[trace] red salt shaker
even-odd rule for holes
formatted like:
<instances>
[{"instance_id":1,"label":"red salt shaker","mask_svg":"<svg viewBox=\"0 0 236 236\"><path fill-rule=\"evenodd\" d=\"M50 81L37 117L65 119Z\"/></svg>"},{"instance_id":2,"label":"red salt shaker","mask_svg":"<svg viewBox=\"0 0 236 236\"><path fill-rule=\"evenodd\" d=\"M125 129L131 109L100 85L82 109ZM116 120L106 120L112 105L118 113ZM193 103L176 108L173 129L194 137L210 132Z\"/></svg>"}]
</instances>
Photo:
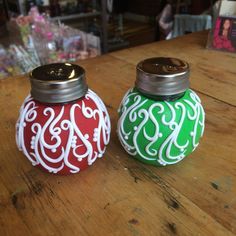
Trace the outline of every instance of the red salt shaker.
<instances>
[{"instance_id":1,"label":"red salt shaker","mask_svg":"<svg viewBox=\"0 0 236 236\"><path fill-rule=\"evenodd\" d=\"M85 70L81 67L77 65L68 63L58 63L41 66L33 70L30 75L31 89L31 94L25 100L20 110L20 115L16 125L16 139L18 147L35 167L36 165L47 172L57 174L67 174L76 173L92 165L97 159L102 157L110 138L110 119L106 107L102 101L92 90L88 89L85 77Z\"/></svg>"}]
</instances>

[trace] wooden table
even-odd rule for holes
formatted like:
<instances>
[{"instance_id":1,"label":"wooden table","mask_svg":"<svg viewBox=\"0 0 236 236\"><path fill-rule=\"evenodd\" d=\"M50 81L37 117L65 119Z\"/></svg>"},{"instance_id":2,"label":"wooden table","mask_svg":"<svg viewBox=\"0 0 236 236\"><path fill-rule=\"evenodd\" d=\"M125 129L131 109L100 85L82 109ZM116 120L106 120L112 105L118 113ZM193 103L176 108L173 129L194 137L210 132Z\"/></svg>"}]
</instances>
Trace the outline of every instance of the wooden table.
<instances>
[{"instance_id":1,"label":"wooden table","mask_svg":"<svg viewBox=\"0 0 236 236\"><path fill-rule=\"evenodd\" d=\"M25 77L10 78L0 81L0 235L97 235L107 236L114 235L149 235L215 235L236 235L236 93L236 55L213 51L205 50L207 32L200 32L169 41L164 41L116 52L80 63L86 69L89 86L99 94L106 104L111 117L112 125L112 132L110 144L103 159L99 160L89 169L76 175L66 176L55 176L42 172L31 165L22 153L18 151L15 142L15 125L20 106L30 89L29 82ZM122 148L116 136L117 110L120 101L127 89L133 86L135 78L135 65L142 59L155 56L168 56L181 58L189 62L191 66L191 86L201 97L206 113L206 123L205 134L197 150L182 162L173 166L161 168L145 165L129 157Z\"/></svg>"}]
</instances>

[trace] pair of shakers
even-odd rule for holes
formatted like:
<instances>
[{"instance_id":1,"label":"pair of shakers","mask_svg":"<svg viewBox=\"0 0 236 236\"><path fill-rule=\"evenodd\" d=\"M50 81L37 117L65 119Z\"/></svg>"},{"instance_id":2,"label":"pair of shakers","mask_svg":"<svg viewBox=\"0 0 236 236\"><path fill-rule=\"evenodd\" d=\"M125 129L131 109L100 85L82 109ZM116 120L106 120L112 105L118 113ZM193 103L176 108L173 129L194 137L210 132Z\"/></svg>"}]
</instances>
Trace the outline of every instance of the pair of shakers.
<instances>
[{"instance_id":1,"label":"pair of shakers","mask_svg":"<svg viewBox=\"0 0 236 236\"><path fill-rule=\"evenodd\" d=\"M85 76L85 70L78 65L67 63L58 63L41 66L33 70L30 74L31 91L29 96L24 101L20 109L20 114L16 126L16 141L18 147L33 165L38 167L47 172L57 174L65 175L79 172L90 166L99 158L103 156L110 139L111 125L109 115L103 102L95 92L88 88ZM121 144L128 154L145 163L158 166L172 165L179 162L196 149L204 130L205 114L199 98L196 93L189 88L189 64L182 60L175 58L156 57L143 60L137 64L135 86L126 92L118 110L119 118L117 126L117 133Z\"/></svg>"}]
</instances>

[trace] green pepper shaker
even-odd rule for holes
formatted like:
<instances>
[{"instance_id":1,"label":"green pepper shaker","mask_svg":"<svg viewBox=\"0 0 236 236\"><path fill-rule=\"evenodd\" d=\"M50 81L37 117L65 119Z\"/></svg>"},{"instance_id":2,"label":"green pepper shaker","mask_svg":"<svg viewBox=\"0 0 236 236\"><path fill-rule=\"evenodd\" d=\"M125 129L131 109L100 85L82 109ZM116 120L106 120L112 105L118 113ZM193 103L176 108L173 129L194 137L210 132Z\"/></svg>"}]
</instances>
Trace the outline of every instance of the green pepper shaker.
<instances>
[{"instance_id":1,"label":"green pepper shaker","mask_svg":"<svg viewBox=\"0 0 236 236\"><path fill-rule=\"evenodd\" d=\"M189 64L177 58L168 58L159 57L146 59L138 63L136 70L136 78L135 87L129 90L124 97L118 110L119 118L117 130L119 139L125 150L133 157L145 163L160 166L164 166L178 163L195 150L204 131L205 115L201 102L197 94L189 88L189 75L190 73Z\"/></svg>"}]
</instances>

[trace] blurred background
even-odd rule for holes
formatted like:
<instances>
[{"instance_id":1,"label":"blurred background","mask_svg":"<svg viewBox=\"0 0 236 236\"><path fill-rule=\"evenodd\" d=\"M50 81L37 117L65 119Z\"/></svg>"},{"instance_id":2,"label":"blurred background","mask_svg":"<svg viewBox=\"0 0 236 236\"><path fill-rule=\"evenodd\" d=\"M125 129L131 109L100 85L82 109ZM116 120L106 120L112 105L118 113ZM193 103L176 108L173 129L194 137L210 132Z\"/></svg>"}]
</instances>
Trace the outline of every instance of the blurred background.
<instances>
[{"instance_id":1,"label":"blurred background","mask_svg":"<svg viewBox=\"0 0 236 236\"><path fill-rule=\"evenodd\" d=\"M214 22L217 12L219 1L207 0L137 0L0 0L0 77L17 73L23 73L27 72L38 65L52 62L75 61L97 56L101 54L148 43L161 40L166 40L199 30L210 29ZM13 64L18 65L14 68Z\"/></svg>"}]
</instances>

